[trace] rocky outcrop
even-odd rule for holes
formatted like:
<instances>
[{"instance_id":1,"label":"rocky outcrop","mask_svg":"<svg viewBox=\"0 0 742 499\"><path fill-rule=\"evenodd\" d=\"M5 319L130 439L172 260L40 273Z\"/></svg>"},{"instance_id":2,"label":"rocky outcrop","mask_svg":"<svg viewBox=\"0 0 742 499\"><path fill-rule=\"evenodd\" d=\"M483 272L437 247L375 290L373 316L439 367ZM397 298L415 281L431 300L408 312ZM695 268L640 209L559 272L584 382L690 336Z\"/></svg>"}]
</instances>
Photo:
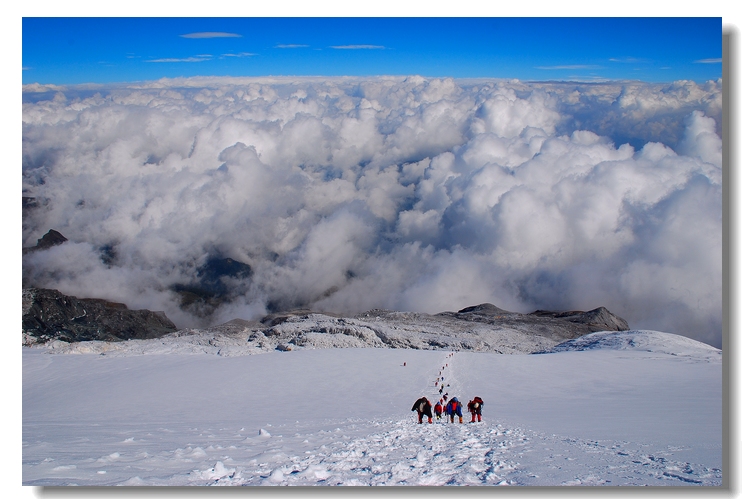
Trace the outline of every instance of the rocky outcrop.
<instances>
[{"instance_id":1,"label":"rocky outcrop","mask_svg":"<svg viewBox=\"0 0 742 499\"><path fill-rule=\"evenodd\" d=\"M444 312L436 316L489 325L494 328L502 330L511 330L533 335L537 335L550 340L561 341L576 338L597 331L621 331L629 329L627 322L623 319L613 314L603 306L587 312L578 311L560 312L538 310L528 314L507 311L488 303L475 306L465 308L456 312Z\"/></svg>"},{"instance_id":2,"label":"rocky outcrop","mask_svg":"<svg viewBox=\"0 0 742 499\"><path fill-rule=\"evenodd\" d=\"M163 312L155 312L147 310L131 310L124 304L111 302L100 299L83 299L65 295L56 290L35 288L23 289L23 305L22 324L24 344L43 343L53 340L72 342L96 340L111 341L121 341L131 339L144 339L157 338L177 330L175 324L171 322Z\"/></svg>"},{"instance_id":3,"label":"rocky outcrop","mask_svg":"<svg viewBox=\"0 0 742 499\"><path fill-rule=\"evenodd\" d=\"M574 311L565 312L537 311L530 314L540 317L549 317L568 321L577 324L584 324L587 328L589 332L608 331L625 331L629 330L629 326L626 320L612 313L604 307L599 307L588 312Z\"/></svg>"},{"instance_id":4,"label":"rocky outcrop","mask_svg":"<svg viewBox=\"0 0 742 499\"><path fill-rule=\"evenodd\" d=\"M51 229L41 238L37 240L37 244L33 247L23 248L23 254L39 250L47 249L61 244L69 240L59 232L53 229Z\"/></svg>"},{"instance_id":5,"label":"rocky outcrop","mask_svg":"<svg viewBox=\"0 0 742 499\"><path fill-rule=\"evenodd\" d=\"M260 319L260 323L268 327L276 326L292 318L303 316L307 316L313 313L310 309L295 309L289 311L274 313L265 316ZM340 315L324 312L323 315L333 317L341 317Z\"/></svg>"},{"instance_id":6,"label":"rocky outcrop","mask_svg":"<svg viewBox=\"0 0 742 499\"><path fill-rule=\"evenodd\" d=\"M457 312L458 315L469 314L473 316L475 315L488 316L495 316L507 314L511 314L511 312L507 311L489 303L485 303L479 305L467 307Z\"/></svg>"}]
</instances>

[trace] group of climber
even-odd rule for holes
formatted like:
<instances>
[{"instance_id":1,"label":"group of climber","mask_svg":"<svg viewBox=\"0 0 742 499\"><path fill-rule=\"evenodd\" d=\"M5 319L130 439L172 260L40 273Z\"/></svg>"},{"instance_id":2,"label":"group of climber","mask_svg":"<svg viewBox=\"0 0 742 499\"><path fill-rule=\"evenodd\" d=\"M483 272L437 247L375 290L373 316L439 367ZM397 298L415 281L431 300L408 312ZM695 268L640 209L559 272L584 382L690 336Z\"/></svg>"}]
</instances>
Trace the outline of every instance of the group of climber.
<instances>
[{"instance_id":1,"label":"group of climber","mask_svg":"<svg viewBox=\"0 0 742 499\"><path fill-rule=\"evenodd\" d=\"M435 413L436 421L440 421L443 417L445 411L446 417L451 423L455 423L455 418L458 417L459 423L463 423L462 404L457 397L453 397L451 400L447 401L442 398L433 406L426 397L420 397L414 404L411 410L417 412L419 425L423 423L423 417L427 415L428 423L433 423L433 412ZM471 414L471 419L470 423L481 422L483 401L478 395L467 404L467 409Z\"/></svg>"},{"instance_id":2,"label":"group of climber","mask_svg":"<svg viewBox=\"0 0 742 499\"><path fill-rule=\"evenodd\" d=\"M450 383L445 383L444 371L450 365L446 362L441 368L434 383L441 397L436 403L434 407L426 397L421 397L413 404L412 411L417 411L418 419L418 423L422 425L424 416L428 417L428 423L432 423L433 413L431 410L435 413L436 420L440 421L445 413L445 419L453 423L458 415L459 423L463 423L463 411L462 404L456 396L448 400L448 392L444 393L445 389L451 386ZM482 422L482 412L483 400L478 396L467 403L467 410L471 413L472 417L470 423ZM453 357L455 352L451 352L446 355L445 359L447 360Z\"/></svg>"}]
</instances>

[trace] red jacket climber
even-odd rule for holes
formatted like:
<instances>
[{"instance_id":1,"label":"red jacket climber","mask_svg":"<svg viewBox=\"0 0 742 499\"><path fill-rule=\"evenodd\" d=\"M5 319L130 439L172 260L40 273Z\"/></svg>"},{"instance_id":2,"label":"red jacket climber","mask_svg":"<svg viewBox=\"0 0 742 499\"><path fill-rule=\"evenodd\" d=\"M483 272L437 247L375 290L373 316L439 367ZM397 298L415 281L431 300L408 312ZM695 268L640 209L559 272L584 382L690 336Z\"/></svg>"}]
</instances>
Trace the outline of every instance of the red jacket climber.
<instances>
[{"instance_id":1,"label":"red jacket climber","mask_svg":"<svg viewBox=\"0 0 742 499\"><path fill-rule=\"evenodd\" d=\"M435 404L434 411L437 420L440 420L442 415L443 409L443 407L440 401Z\"/></svg>"},{"instance_id":2,"label":"red jacket climber","mask_svg":"<svg viewBox=\"0 0 742 499\"><path fill-rule=\"evenodd\" d=\"M478 422L481 422L481 414L483 403L482 399L478 396L471 400L468 404L468 410L472 415L471 423L475 423L475 417Z\"/></svg>"}]
</instances>

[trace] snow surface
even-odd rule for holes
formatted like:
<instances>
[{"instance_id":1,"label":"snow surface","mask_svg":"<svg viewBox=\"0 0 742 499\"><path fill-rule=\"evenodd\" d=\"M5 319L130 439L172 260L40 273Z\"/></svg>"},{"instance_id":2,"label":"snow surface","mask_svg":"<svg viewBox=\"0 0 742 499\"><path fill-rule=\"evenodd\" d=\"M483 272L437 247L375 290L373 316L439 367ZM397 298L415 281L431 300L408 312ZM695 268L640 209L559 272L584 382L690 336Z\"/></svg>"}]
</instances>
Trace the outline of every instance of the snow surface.
<instances>
[{"instance_id":1,"label":"snow surface","mask_svg":"<svg viewBox=\"0 0 742 499\"><path fill-rule=\"evenodd\" d=\"M655 331L604 331L587 335L564 342L551 349L551 352L578 351L597 349L626 350L637 350L682 356L699 360L709 360L721 358L721 350L701 342L673 334Z\"/></svg>"},{"instance_id":2,"label":"snow surface","mask_svg":"<svg viewBox=\"0 0 742 499\"><path fill-rule=\"evenodd\" d=\"M35 486L74 485L592 485L720 486L722 482L722 388L721 351L678 336L648 331L595 333L556 348L554 353L527 355L375 348L319 349L227 357L205 353L163 353L157 340L148 340L157 354L61 355L62 350L45 347L23 347L23 484ZM422 394L435 401L437 380L464 403L478 395L484 399L483 422L418 424L410 406Z\"/></svg>"}]
</instances>

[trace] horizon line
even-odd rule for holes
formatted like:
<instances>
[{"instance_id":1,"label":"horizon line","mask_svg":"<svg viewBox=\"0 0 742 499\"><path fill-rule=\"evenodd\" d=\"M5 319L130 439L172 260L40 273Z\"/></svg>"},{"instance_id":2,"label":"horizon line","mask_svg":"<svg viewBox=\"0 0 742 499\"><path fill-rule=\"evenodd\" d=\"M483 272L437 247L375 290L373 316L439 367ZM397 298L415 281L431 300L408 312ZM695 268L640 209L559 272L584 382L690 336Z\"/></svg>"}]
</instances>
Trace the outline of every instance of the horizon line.
<instances>
[{"instance_id":1,"label":"horizon line","mask_svg":"<svg viewBox=\"0 0 742 499\"><path fill-rule=\"evenodd\" d=\"M298 80L305 79L372 79L377 78L404 79L418 77L425 79L450 79L459 81L472 80L501 81L531 83L560 83L565 84L569 83L590 84L628 83L667 84L682 81L692 81L697 84L712 81L723 81L722 77L714 79L696 80L689 78L662 80L657 81L625 78L561 79L525 79L514 77L467 76L463 77L451 76L428 76L417 74L388 74L366 75L280 75L239 76L225 75L204 75L169 77L163 77L155 79L122 81L70 83L66 84L33 82L22 84L22 91L29 91L25 87L34 86L66 88L81 87L98 87L166 82L171 81L233 79L294 79Z\"/></svg>"}]
</instances>

